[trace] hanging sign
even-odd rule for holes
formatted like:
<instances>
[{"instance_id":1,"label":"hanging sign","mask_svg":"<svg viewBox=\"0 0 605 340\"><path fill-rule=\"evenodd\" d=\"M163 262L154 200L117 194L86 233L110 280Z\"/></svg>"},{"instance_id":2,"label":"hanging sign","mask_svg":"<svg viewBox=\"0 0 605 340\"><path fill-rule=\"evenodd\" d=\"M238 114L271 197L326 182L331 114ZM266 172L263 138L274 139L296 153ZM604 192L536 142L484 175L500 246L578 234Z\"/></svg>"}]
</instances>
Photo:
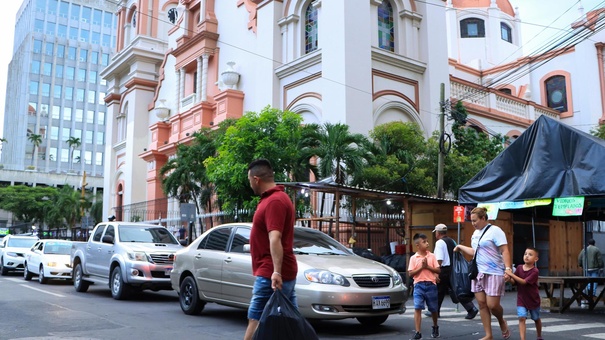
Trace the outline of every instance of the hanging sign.
<instances>
[{"instance_id":1,"label":"hanging sign","mask_svg":"<svg viewBox=\"0 0 605 340\"><path fill-rule=\"evenodd\" d=\"M547 199L541 199L529 200L513 202L500 202L499 205L499 209L519 209L537 206L549 205L553 201L549 198Z\"/></svg>"},{"instance_id":2,"label":"hanging sign","mask_svg":"<svg viewBox=\"0 0 605 340\"><path fill-rule=\"evenodd\" d=\"M463 206L454 206L454 223L460 223L464 222L465 216L465 207Z\"/></svg>"},{"instance_id":3,"label":"hanging sign","mask_svg":"<svg viewBox=\"0 0 605 340\"><path fill-rule=\"evenodd\" d=\"M553 210L552 215L555 216L578 216L582 215L584 205L585 197L566 197L562 198L554 198Z\"/></svg>"},{"instance_id":4,"label":"hanging sign","mask_svg":"<svg viewBox=\"0 0 605 340\"><path fill-rule=\"evenodd\" d=\"M479 207L485 207L487 210L488 220L496 220L498 215L499 207L499 203L480 203L476 206Z\"/></svg>"}]
</instances>

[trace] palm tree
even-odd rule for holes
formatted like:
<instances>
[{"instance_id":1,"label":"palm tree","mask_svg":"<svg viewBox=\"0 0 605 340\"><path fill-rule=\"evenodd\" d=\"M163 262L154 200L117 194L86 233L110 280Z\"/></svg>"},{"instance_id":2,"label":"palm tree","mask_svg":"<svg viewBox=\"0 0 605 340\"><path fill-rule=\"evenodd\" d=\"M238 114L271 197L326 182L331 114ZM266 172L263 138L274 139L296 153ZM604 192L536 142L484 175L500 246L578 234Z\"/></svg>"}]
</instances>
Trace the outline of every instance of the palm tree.
<instances>
[{"instance_id":1,"label":"palm tree","mask_svg":"<svg viewBox=\"0 0 605 340\"><path fill-rule=\"evenodd\" d=\"M69 161L69 169L72 170L73 166L73 152L74 154L76 148L78 148L81 144L81 140L82 139L71 136L72 137L69 137L67 141L66 141L69 146L70 150Z\"/></svg>"},{"instance_id":2,"label":"palm tree","mask_svg":"<svg viewBox=\"0 0 605 340\"><path fill-rule=\"evenodd\" d=\"M32 143L34 147L33 151L32 158L31 166L33 167L34 165L34 161L36 153L36 150L42 142L42 136L38 134L31 134L26 138Z\"/></svg>"},{"instance_id":3,"label":"palm tree","mask_svg":"<svg viewBox=\"0 0 605 340\"><path fill-rule=\"evenodd\" d=\"M333 124L326 121L314 135L315 141L312 145L310 152L319 158L318 171L321 177L325 177L334 176L336 183L341 184L346 184L359 173L372 157L369 140L361 134L350 133L348 125L340 124Z\"/></svg>"}]
</instances>

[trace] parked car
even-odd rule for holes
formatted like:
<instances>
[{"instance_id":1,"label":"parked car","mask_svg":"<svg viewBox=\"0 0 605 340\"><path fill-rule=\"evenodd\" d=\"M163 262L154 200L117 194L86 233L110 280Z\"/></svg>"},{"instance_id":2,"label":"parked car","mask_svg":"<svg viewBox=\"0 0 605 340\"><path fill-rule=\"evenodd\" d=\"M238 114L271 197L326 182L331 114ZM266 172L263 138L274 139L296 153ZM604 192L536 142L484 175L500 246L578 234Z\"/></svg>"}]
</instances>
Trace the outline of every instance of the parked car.
<instances>
[{"instance_id":1,"label":"parked car","mask_svg":"<svg viewBox=\"0 0 605 340\"><path fill-rule=\"evenodd\" d=\"M24 255L32 246L38 240L37 236L8 235L0 240L0 274L5 275L12 271L20 271L24 269L23 263L25 258Z\"/></svg>"},{"instance_id":2,"label":"parked car","mask_svg":"<svg viewBox=\"0 0 605 340\"><path fill-rule=\"evenodd\" d=\"M72 242L71 262L73 267L73 279L74 287L77 292L86 292L90 284L100 284L109 286L113 298L117 300L127 299L133 292L148 289L155 291L162 290L171 290L170 272L173 266L173 260L175 252L183 247L165 227L152 224L114 221L99 223L92 232L87 242Z\"/></svg>"},{"instance_id":3,"label":"parked car","mask_svg":"<svg viewBox=\"0 0 605 340\"><path fill-rule=\"evenodd\" d=\"M298 263L296 290L300 313L308 319L336 319L355 318L364 325L375 326L384 323L390 314L405 313L408 294L407 289L399 273L389 266L358 256L326 234L310 228L295 227L294 240L294 250ZM179 295L180 306L184 313L189 315L200 313L208 302L241 308L248 308L255 278L252 273L249 249L250 223L220 225L206 232L184 249L177 252L171 276L172 287Z\"/></svg>"},{"instance_id":4,"label":"parked car","mask_svg":"<svg viewBox=\"0 0 605 340\"><path fill-rule=\"evenodd\" d=\"M47 283L48 279L67 279L71 280L72 270L70 262L70 258L72 245L71 241L51 239L44 239L35 243L25 255L24 270L24 280L31 280L34 274L38 276L38 281L42 284Z\"/></svg>"}]
</instances>

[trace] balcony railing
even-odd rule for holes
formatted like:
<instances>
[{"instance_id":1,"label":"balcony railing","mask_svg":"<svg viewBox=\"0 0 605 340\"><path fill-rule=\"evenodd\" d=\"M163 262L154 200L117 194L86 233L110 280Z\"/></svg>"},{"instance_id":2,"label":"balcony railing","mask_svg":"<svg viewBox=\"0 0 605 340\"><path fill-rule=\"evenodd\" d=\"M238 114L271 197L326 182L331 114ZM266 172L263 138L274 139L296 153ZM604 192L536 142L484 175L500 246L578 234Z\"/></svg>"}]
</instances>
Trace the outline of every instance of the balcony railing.
<instances>
[{"instance_id":1,"label":"balcony railing","mask_svg":"<svg viewBox=\"0 0 605 340\"><path fill-rule=\"evenodd\" d=\"M462 80L452 79L450 82L450 88L451 98L485 108L485 111L495 111L532 121L536 119L541 115L546 115L554 119L559 119L559 113L554 110L524 99L513 97L497 90L466 82Z\"/></svg>"}]
</instances>

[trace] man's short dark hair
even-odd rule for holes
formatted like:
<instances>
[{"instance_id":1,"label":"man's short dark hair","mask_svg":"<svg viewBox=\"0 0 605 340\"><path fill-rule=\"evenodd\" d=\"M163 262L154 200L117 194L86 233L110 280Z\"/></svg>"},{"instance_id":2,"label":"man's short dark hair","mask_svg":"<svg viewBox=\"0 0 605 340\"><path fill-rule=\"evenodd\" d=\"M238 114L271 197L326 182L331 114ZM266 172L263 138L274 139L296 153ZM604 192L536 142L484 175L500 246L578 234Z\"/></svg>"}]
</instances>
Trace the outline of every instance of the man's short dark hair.
<instances>
[{"instance_id":1,"label":"man's short dark hair","mask_svg":"<svg viewBox=\"0 0 605 340\"><path fill-rule=\"evenodd\" d=\"M595 243L595 240L593 239L589 239L588 242L589 245L593 245L594 247Z\"/></svg>"},{"instance_id":2,"label":"man's short dark hair","mask_svg":"<svg viewBox=\"0 0 605 340\"><path fill-rule=\"evenodd\" d=\"M260 178L273 178L274 173L270 162L266 159L257 159L251 162L248 166L248 170L252 176L256 176Z\"/></svg>"}]
</instances>

